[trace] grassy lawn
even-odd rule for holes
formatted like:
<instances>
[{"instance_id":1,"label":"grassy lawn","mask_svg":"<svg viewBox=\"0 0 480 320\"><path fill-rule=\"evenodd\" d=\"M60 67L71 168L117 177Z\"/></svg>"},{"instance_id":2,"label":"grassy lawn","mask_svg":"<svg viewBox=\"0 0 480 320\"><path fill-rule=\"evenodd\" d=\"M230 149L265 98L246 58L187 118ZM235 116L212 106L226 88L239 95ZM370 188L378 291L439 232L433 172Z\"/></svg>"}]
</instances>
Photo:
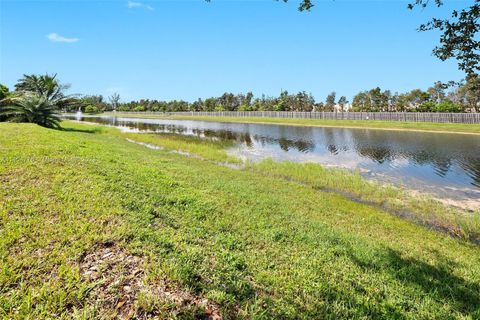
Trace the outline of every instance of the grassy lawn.
<instances>
[{"instance_id":1,"label":"grassy lawn","mask_svg":"<svg viewBox=\"0 0 480 320\"><path fill-rule=\"evenodd\" d=\"M119 113L106 113L103 115L112 115L130 117L153 118L187 120L194 120L213 121L245 123L253 123L272 124L329 127L368 128L392 130L427 131L456 133L471 134L480 134L480 124L435 123L409 122L382 121L372 120L368 121L364 120L333 120L311 119L268 118L258 117L217 117L195 116L171 116L167 115L142 113L136 114L125 114Z\"/></svg>"},{"instance_id":2,"label":"grassy lawn","mask_svg":"<svg viewBox=\"0 0 480 320\"><path fill-rule=\"evenodd\" d=\"M308 166L266 162L239 170L221 166L215 162L238 163L224 152L225 145L170 135L146 135L124 134L112 128L64 122L65 131L47 129L28 124L0 124L0 319L84 319L120 316L171 318L204 318L221 313L224 318L287 319L321 319L356 318L393 319L480 319L480 246L427 228L388 212L397 205L418 215L429 210L422 200L396 204L395 191L370 186L355 176ZM467 234L475 234L475 222L455 218L445 210L445 221ZM130 142L126 138L166 148L158 151ZM167 150L180 150L196 156L172 153ZM235 119L231 121L268 121L264 119ZM471 125L470 132L480 132L480 128Z\"/></svg>"}]
</instances>

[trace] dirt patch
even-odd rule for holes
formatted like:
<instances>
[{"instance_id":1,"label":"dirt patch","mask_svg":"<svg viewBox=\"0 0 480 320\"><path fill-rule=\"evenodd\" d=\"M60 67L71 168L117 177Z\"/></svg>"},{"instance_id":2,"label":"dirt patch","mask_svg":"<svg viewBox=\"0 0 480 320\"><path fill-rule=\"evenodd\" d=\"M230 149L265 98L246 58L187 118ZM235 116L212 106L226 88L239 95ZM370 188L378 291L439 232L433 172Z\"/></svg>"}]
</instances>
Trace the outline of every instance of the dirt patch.
<instances>
[{"instance_id":1,"label":"dirt patch","mask_svg":"<svg viewBox=\"0 0 480 320\"><path fill-rule=\"evenodd\" d=\"M179 316L194 319L205 319L218 320L222 319L219 307L205 298L197 296L179 288L169 281L164 279L159 280L152 284L146 284L144 267L145 263L143 258L129 253L114 243L105 243L97 246L80 260L79 266L82 279L90 284L90 290L88 294L87 301L102 318L117 319L152 319L175 318Z\"/></svg>"}]
</instances>

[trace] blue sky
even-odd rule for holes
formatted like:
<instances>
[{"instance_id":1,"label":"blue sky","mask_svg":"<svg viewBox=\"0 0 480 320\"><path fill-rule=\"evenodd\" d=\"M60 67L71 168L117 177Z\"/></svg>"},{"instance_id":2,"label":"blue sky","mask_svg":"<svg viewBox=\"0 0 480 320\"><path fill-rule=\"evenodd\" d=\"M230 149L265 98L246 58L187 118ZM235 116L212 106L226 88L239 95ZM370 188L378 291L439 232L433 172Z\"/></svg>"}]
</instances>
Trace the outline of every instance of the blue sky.
<instances>
[{"instance_id":1,"label":"blue sky","mask_svg":"<svg viewBox=\"0 0 480 320\"><path fill-rule=\"evenodd\" d=\"M250 0L238 1L216 0L206 4L203 0L137 1L46 1L0 0L0 82L10 87L25 73L56 73L63 82L72 84L71 93L108 95L118 91L124 100L144 98L194 100L199 97L217 96L226 91L237 93L251 91L256 94L277 95L282 88L292 92L304 90L313 94L317 100L323 100L330 91L350 98L358 91L378 87L400 92L417 88L426 88L435 81L459 80L464 76L458 69L455 61L441 62L431 55L431 50L438 42L438 32L418 33L415 28L433 16L446 16L455 8L464 7L472 1L451 1L442 8L431 7L424 10L408 11L406 1L317 0L314 8L309 14L296 11L297 1L286 4L269 0Z\"/></svg>"}]
</instances>

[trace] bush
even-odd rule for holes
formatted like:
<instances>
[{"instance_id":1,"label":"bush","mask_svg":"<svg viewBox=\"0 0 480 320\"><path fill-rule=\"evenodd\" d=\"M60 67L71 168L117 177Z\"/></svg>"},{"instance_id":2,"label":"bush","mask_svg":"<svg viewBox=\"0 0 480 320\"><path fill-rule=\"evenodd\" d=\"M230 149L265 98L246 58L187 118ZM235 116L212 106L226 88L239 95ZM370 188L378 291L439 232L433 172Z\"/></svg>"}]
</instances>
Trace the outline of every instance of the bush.
<instances>
[{"instance_id":1,"label":"bush","mask_svg":"<svg viewBox=\"0 0 480 320\"><path fill-rule=\"evenodd\" d=\"M89 105L85 107L85 113L93 114L98 113L99 113L103 110L100 110L97 106L91 105Z\"/></svg>"},{"instance_id":2,"label":"bush","mask_svg":"<svg viewBox=\"0 0 480 320\"><path fill-rule=\"evenodd\" d=\"M415 111L418 112L437 112L435 111L434 111L436 107L436 104L433 102L431 100L420 105Z\"/></svg>"},{"instance_id":3,"label":"bush","mask_svg":"<svg viewBox=\"0 0 480 320\"><path fill-rule=\"evenodd\" d=\"M462 112L463 110L461 106L456 104L451 101L447 100L437 104L431 101L426 102L419 106L415 111L416 112L428 112L449 113L453 113Z\"/></svg>"},{"instance_id":4,"label":"bush","mask_svg":"<svg viewBox=\"0 0 480 320\"><path fill-rule=\"evenodd\" d=\"M0 106L0 116L7 121L14 122L35 123L42 126L50 128L60 128L60 122L61 120L58 115L58 109L54 102L50 100L45 96L32 93L26 93L20 96L16 96L5 101Z\"/></svg>"},{"instance_id":5,"label":"bush","mask_svg":"<svg viewBox=\"0 0 480 320\"><path fill-rule=\"evenodd\" d=\"M239 111L252 111L252 107L247 105L241 105L238 110Z\"/></svg>"},{"instance_id":6,"label":"bush","mask_svg":"<svg viewBox=\"0 0 480 320\"><path fill-rule=\"evenodd\" d=\"M435 105L433 112L454 112L452 113L463 112L462 107L456 104L451 101L447 100L444 101Z\"/></svg>"}]
</instances>

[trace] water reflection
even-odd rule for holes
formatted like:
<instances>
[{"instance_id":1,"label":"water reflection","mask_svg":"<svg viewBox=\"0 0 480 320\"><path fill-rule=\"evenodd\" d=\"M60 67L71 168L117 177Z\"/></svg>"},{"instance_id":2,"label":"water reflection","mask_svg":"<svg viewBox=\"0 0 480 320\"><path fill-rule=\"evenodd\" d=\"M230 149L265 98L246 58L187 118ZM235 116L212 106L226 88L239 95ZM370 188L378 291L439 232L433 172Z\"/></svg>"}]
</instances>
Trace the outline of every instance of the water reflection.
<instances>
[{"instance_id":1,"label":"water reflection","mask_svg":"<svg viewBox=\"0 0 480 320\"><path fill-rule=\"evenodd\" d=\"M391 131L364 129L328 128L270 125L211 122L180 120L146 119L108 117L83 117L84 121L99 123L144 132L172 133L196 136L207 139L235 141L235 146L231 151L237 155L255 160L270 157L278 160L309 161L361 170L371 176L405 184L413 188L462 197L480 197L480 140L479 136L469 135Z\"/></svg>"}]
</instances>

